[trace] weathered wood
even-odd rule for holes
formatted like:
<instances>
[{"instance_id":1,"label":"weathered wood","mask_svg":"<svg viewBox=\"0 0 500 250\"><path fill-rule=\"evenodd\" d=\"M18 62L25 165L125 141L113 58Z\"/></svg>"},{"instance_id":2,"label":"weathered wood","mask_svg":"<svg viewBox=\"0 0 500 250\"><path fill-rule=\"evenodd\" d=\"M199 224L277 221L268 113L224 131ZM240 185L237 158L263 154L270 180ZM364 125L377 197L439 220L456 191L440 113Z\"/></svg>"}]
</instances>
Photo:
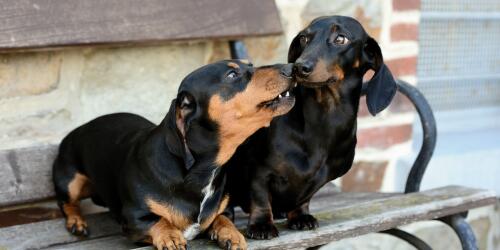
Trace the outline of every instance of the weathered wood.
<instances>
[{"instance_id":1,"label":"weathered wood","mask_svg":"<svg viewBox=\"0 0 500 250\"><path fill-rule=\"evenodd\" d=\"M433 219L465 211L470 209L496 203L495 193L491 191L454 186L441 188L406 195L400 194L364 193L337 193L331 189L323 191L314 198L311 204L312 213L318 218L320 225L319 229L311 231L292 231L285 228L286 220L280 220L276 223L281 232L279 238L267 241L249 241L251 249L293 249L314 246L345 238L388 229L407 224L416 221ZM36 248L65 249L127 249L133 246L120 234L120 230L116 224L109 219L98 218L94 220L94 216L90 216L90 229L92 233L92 238L85 241L80 241L75 237L70 236L64 229L62 219L40 222L14 227L0 228L0 246L15 250L19 246ZM215 243L203 239L190 242L191 249L217 249ZM246 224L246 216L238 212L236 225L242 230ZM147 247L140 250L152 249ZM32 236L34 240L27 240ZM98 227L109 228L105 230Z\"/></svg>"},{"instance_id":2,"label":"weathered wood","mask_svg":"<svg viewBox=\"0 0 500 250\"><path fill-rule=\"evenodd\" d=\"M63 219L55 219L57 220L52 220L34 223L3 228L0 228L0 249L4 248L13 250L14 249L36 249L48 246L74 242L79 240L79 238L68 233L65 227L65 223ZM96 238L105 236L116 235L120 232L121 228L111 217L108 213L101 213L86 217L92 236Z\"/></svg>"},{"instance_id":3,"label":"weathered wood","mask_svg":"<svg viewBox=\"0 0 500 250\"><path fill-rule=\"evenodd\" d=\"M0 5L0 50L24 49L84 45L144 43L158 42L170 40L187 40L213 38L229 38L278 34L282 31L277 9L273 0L212 0L208 1L190 0L105 0L1 0Z\"/></svg>"},{"instance_id":4,"label":"weathered wood","mask_svg":"<svg viewBox=\"0 0 500 250\"><path fill-rule=\"evenodd\" d=\"M0 180L0 206L15 204L34 200L38 200L50 197L54 195L51 172L52 164L57 151L57 146L53 145L0 151L0 176L3 176Z\"/></svg>"}]
</instances>

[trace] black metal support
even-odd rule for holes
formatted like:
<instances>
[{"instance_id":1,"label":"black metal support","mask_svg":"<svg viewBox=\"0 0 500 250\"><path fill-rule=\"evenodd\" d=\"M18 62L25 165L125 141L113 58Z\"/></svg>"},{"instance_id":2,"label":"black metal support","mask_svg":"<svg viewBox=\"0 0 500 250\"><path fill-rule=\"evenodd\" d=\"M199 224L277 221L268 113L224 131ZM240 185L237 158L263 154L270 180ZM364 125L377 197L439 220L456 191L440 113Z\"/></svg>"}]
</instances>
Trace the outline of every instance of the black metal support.
<instances>
[{"instance_id":1,"label":"black metal support","mask_svg":"<svg viewBox=\"0 0 500 250\"><path fill-rule=\"evenodd\" d=\"M243 42L238 40L234 41L229 41L229 44L231 56L232 59L249 59L247 50Z\"/></svg>"},{"instance_id":2,"label":"black metal support","mask_svg":"<svg viewBox=\"0 0 500 250\"><path fill-rule=\"evenodd\" d=\"M398 80L398 90L410 100L414 105L419 115L423 132L423 139L421 148L408 176L405 189L405 193L416 192L420 190L420 185L425 171L434 151L437 139L437 132L435 119L431 108L426 99L418 89L404 81Z\"/></svg>"},{"instance_id":3,"label":"black metal support","mask_svg":"<svg viewBox=\"0 0 500 250\"><path fill-rule=\"evenodd\" d=\"M455 232L458 236L460 240L463 250L477 250L478 248L477 242L473 231L469 224L465 221L466 213L464 214L457 214L445 217L438 219L450 226Z\"/></svg>"},{"instance_id":4,"label":"black metal support","mask_svg":"<svg viewBox=\"0 0 500 250\"><path fill-rule=\"evenodd\" d=\"M421 148L408 176L405 189L405 193L415 192L419 191L421 182L427 166L431 158L435 148L437 136L436 122L431 108L427 101L420 91L415 87L401 80L397 80L398 91L407 97L414 105L419 115L423 131L423 140ZM365 84L362 89L362 95L366 95L367 84Z\"/></svg>"},{"instance_id":5,"label":"black metal support","mask_svg":"<svg viewBox=\"0 0 500 250\"><path fill-rule=\"evenodd\" d=\"M432 250L432 249L429 245L419 238L405 231L395 228L379 232L382 233L388 234L406 241L417 249L420 250Z\"/></svg>"}]
</instances>

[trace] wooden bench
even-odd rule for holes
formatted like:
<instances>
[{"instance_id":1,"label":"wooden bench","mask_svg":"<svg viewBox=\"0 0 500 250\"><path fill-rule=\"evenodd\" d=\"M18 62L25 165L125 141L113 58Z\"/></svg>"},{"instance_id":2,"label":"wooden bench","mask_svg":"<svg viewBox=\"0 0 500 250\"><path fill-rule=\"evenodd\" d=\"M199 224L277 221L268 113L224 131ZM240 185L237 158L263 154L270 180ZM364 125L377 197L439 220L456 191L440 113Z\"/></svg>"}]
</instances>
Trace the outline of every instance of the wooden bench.
<instances>
[{"instance_id":1,"label":"wooden bench","mask_svg":"<svg viewBox=\"0 0 500 250\"><path fill-rule=\"evenodd\" d=\"M206 1L184 0L110 0L106 1L94 0L3 0L0 4L0 16L5 17L0 24L0 52L55 49L77 46L116 46L198 39L216 39L229 41L232 58L247 58L244 43L235 40L243 37L279 34L281 30L278 12L273 0L214 0ZM405 193L342 193L330 183L316 194L311 204L311 211L319 220L320 228L312 231L293 231L285 229L285 221L276 221L281 233L277 239L262 241L249 241L250 249L290 249L313 248L341 239L373 232L387 233L407 241L419 249L431 249L427 244L414 236L395 228L417 221L439 219L452 227L457 233L465 249L476 249L475 237L463 217L469 209L496 203L496 196L490 191L456 186L451 186L419 192L419 186L436 142L436 129L432 111L420 92L410 85L399 81L399 90L413 102L420 116L424 133L424 142L416 161L409 174ZM58 145L44 146L0 151L0 249L134 249L139 248L122 236L120 227L106 212L84 203L91 234L89 238L83 239L70 235L63 226L64 222L52 197L51 166ZM191 249L218 249L214 243L203 238L190 242ZM238 211L235 224L244 231L247 216Z\"/></svg>"}]
</instances>

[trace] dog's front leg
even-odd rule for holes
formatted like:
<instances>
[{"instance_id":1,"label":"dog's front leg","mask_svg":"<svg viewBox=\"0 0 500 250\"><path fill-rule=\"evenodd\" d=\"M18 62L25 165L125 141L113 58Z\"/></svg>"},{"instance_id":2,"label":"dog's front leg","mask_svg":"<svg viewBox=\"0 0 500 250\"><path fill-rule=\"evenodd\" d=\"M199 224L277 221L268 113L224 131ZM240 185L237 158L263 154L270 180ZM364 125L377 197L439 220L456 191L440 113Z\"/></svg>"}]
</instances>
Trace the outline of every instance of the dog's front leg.
<instances>
[{"instance_id":1,"label":"dog's front leg","mask_svg":"<svg viewBox=\"0 0 500 250\"><path fill-rule=\"evenodd\" d=\"M249 218L247 231L246 233L249 238L256 239L270 239L278 236L279 233L273 222L273 217L269 194L265 184L256 181L252 184L251 205L250 214Z\"/></svg>"},{"instance_id":2,"label":"dog's front leg","mask_svg":"<svg viewBox=\"0 0 500 250\"><path fill-rule=\"evenodd\" d=\"M186 250L187 242L182 233L179 229L172 225L169 221L164 218L160 218L160 220L153 225L148 231L148 233L151 242L157 249L161 250L166 249L171 250L169 249L176 250Z\"/></svg>"},{"instance_id":3,"label":"dog's front leg","mask_svg":"<svg viewBox=\"0 0 500 250\"><path fill-rule=\"evenodd\" d=\"M288 227L291 229L299 230L308 229L313 229L319 227L318 222L316 218L312 216L309 212L309 201L292 211L288 213L287 214Z\"/></svg>"},{"instance_id":4,"label":"dog's front leg","mask_svg":"<svg viewBox=\"0 0 500 250\"><path fill-rule=\"evenodd\" d=\"M211 239L216 240L219 246L224 249L239 250L247 250L247 245L246 241L244 237L237 229L231 221L231 220L224 215L220 213L215 219L212 224L210 228L209 233Z\"/></svg>"}]
</instances>

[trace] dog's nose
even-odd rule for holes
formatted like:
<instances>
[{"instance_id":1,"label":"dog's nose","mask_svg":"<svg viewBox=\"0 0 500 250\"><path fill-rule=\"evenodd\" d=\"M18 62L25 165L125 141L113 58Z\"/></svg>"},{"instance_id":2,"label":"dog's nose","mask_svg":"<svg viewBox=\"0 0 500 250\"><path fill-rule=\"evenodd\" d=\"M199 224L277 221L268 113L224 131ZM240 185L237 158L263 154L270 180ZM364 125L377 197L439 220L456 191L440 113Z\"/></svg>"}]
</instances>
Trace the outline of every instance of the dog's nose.
<instances>
[{"instance_id":1,"label":"dog's nose","mask_svg":"<svg viewBox=\"0 0 500 250\"><path fill-rule=\"evenodd\" d=\"M281 68L280 73L281 75L287 78L291 78L292 77L293 69L293 65L294 64L290 63L285 65Z\"/></svg>"},{"instance_id":2,"label":"dog's nose","mask_svg":"<svg viewBox=\"0 0 500 250\"><path fill-rule=\"evenodd\" d=\"M310 75L313 70L314 66L314 64L310 61L305 61L303 62L299 62L295 63L294 67L294 71L299 75L302 76L306 76Z\"/></svg>"}]
</instances>

